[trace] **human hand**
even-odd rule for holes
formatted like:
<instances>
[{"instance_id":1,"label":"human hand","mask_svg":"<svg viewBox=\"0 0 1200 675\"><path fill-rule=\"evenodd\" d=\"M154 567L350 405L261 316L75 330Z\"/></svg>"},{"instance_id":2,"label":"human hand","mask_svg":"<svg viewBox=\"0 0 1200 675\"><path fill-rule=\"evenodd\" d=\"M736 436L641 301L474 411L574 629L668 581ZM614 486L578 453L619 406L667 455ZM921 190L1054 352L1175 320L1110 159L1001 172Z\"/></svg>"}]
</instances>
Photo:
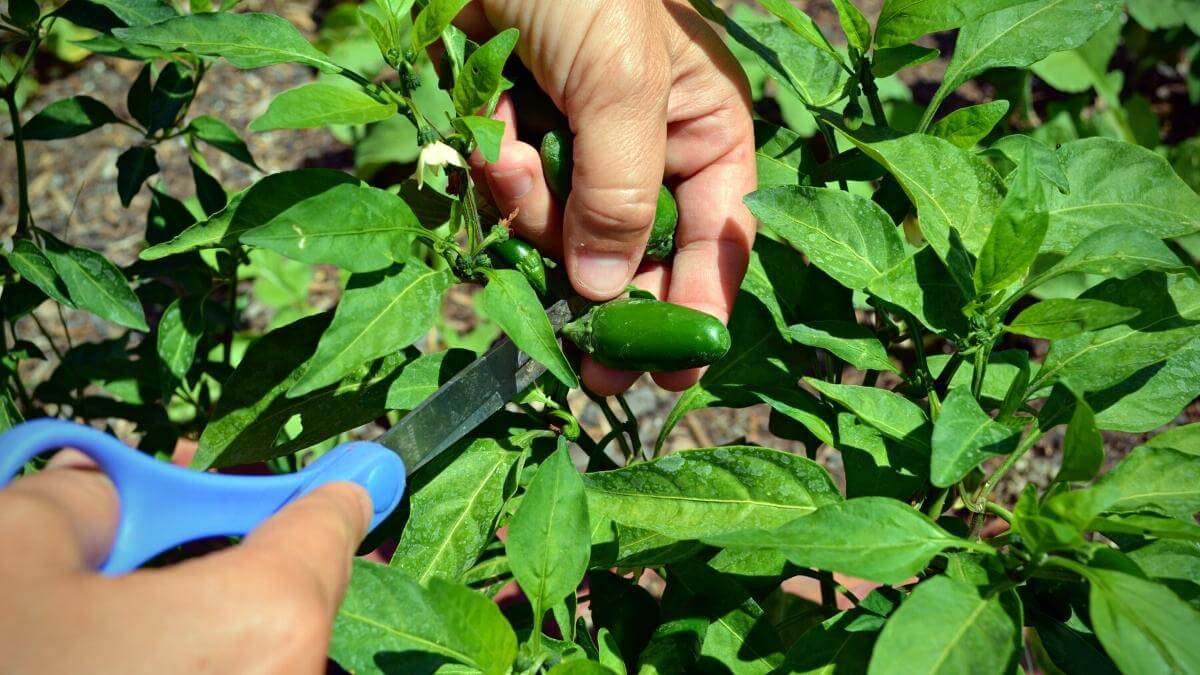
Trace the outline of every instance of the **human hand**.
<instances>
[{"instance_id":1,"label":"human hand","mask_svg":"<svg viewBox=\"0 0 1200 675\"><path fill-rule=\"evenodd\" d=\"M365 491L350 483L331 483L288 505L247 537L239 546L164 568L142 570L120 577L104 577L91 570L107 556L118 520L118 497L111 483L81 455L67 451L56 456L47 470L16 481L0 493L0 578L4 584L4 602L0 604L0 672L311 672L324 672L332 622L348 582L351 558L370 521L371 505Z\"/></svg>"},{"instance_id":2,"label":"human hand","mask_svg":"<svg viewBox=\"0 0 1200 675\"><path fill-rule=\"evenodd\" d=\"M620 294L630 282L663 299L703 311L727 321L748 262L756 225L741 199L757 186L750 96L740 67L705 21L681 0L476 0L459 16L458 26L479 42L498 30L515 27L522 31L516 52L552 101L567 117L575 137L573 190L564 208L556 202L545 182L537 149L516 137L517 112L508 96L502 97L495 116L507 123L499 161L488 165L477 152L470 160L476 180L503 213L516 213L513 229L550 255L564 261L575 291L592 300L606 300ZM680 213L675 256L670 266L641 260L654 215L657 193L664 178L674 187ZM592 391L609 396L626 390L640 374L610 370L585 357L581 373ZM702 369L653 375L659 386L682 391L699 380Z\"/></svg>"}]
</instances>

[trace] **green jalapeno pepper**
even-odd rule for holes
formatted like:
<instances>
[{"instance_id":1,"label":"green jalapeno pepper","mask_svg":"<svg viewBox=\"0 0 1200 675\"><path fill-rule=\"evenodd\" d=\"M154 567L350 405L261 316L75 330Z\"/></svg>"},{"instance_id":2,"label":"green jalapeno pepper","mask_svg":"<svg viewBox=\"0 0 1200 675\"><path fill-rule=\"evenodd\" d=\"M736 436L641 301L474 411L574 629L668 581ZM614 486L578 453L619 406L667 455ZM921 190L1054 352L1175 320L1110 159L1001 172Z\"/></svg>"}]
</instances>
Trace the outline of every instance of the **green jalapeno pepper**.
<instances>
[{"instance_id":1,"label":"green jalapeno pepper","mask_svg":"<svg viewBox=\"0 0 1200 675\"><path fill-rule=\"evenodd\" d=\"M490 249L500 260L521 272L539 294L544 295L547 291L547 278L545 266L542 256L532 245L518 238L511 237L503 241L491 244Z\"/></svg>"},{"instance_id":2,"label":"green jalapeno pepper","mask_svg":"<svg viewBox=\"0 0 1200 675\"><path fill-rule=\"evenodd\" d=\"M547 133L543 138L540 151L544 172L551 191L561 202L565 202L571 190L573 167L573 143L571 135L566 131L557 130ZM661 186L658 196L656 210L650 237L645 252L646 257L655 260L663 260L670 256L674 249L674 238L678 220L678 212L677 203L667 186Z\"/></svg>"},{"instance_id":3,"label":"green jalapeno pepper","mask_svg":"<svg viewBox=\"0 0 1200 675\"><path fill-rule=\"evenodd\" d=\"M617 300L593 307L583 316L563 327L563 334L602 365L617 369L653 372L669 372L708 365L722 358L730 348L730 336L726 327L715 317L680 305L652 300L631 298Z\"/></svg>"}]
</instances>

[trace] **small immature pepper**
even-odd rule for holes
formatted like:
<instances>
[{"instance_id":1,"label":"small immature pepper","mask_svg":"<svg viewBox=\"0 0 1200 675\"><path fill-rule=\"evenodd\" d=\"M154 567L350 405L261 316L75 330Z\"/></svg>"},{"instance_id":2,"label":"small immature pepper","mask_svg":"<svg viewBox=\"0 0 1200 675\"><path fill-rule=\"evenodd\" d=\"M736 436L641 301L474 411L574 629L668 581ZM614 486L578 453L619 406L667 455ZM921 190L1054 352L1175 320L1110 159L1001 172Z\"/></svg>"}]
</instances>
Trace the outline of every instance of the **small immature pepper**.
<instances>
[{"instance_id":1,"label":"small immature pepper","mask_svg":"<svg viewBox=\"0 0 1200 675\"><path fill-rule=\"evenodd\" d=\"M548 132L543 138L540 151L544 173L551 191L560 202L565 203L571 190L573 170L573 141L569 132L560 130ZM678 207L673 195L666 186L660 186L652 229L645 252L645 257L660 261L669 257L674 249L674 240L678 219Z\"/></svg>"},{"instance_id":2,"label":"small immature pepper","mask_svg":"<svg viewBox=\"0 0 1200 675\"><path fill-rule=\"evenodd\" d=\"M547 279L545 265L541 254L530 244L520 239L511 237L503 241L491 244L489 248L500 260L521 272L538 294L543 295L547 292Z\"/></svg>"},{"instance_id":3,"label":"small immature pepper","mask_svg":"<svg viewBox=\"0 0 1200 675\"><path fill-rule=\"evenodd\" d=\"M564 335L602 365L621 370L653 372L671 372L709 365L723 357L730 349L730 336L726 327L715 317L680 305L648 299L631 298L616 300L593 307L583 316L562 328Z\"/></svg>"}]
</instances>

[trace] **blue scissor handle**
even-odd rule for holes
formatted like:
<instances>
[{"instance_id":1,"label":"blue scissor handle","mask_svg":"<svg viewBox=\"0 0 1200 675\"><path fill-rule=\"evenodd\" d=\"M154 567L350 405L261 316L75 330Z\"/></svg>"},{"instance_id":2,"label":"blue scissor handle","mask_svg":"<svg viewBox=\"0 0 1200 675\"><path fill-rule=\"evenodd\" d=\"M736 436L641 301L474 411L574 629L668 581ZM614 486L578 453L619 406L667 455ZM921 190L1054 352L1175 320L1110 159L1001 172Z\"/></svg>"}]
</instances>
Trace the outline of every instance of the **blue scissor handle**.
<instances>
[{"instance_id":1,"label":"blue scissor handle","mask_svg":"<svg viewBox=\"0 0 1200 675\"><path fill-rule=\"evenodd\" d=\"M405 489L405 464L396 454L373 442L351 442L339 445L298 473L272 476L223 475L186 469L158 461L95 429L64 420L42 419L20 424L0 436L0 488L7 484L29 459L43 452L66 447L78 449L93 459L112 481L120 497L120 520L109 556L99 568L105 574L115 575L131 571L153 557L177 545L206 537L245 535L290 502L332 481L352 481L366 488L374 504L373 529L396 508Z\"/></svg>"}]
</instances>

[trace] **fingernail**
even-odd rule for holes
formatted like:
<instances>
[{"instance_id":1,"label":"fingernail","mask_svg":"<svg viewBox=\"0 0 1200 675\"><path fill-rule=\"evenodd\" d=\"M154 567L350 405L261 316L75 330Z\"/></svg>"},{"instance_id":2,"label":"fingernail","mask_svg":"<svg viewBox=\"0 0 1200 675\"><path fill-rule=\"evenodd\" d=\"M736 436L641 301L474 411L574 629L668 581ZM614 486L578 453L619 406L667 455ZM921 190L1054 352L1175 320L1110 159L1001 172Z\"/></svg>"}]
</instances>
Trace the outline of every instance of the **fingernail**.
<instances>
[{"instance_id":1,"label":"fingernail","mask_svg":"<svg viewBox=\"0 0 1200 675\"><path fill-rule=\"evenodd\" d=\"M522 170L514 170L514 171L491 174L489 182L493 193L499 198L505 200L518 200L522 198L532 189L533 183L532 175L528 171Z\"/></svg>"},{"instance_id":2,"label":"fingernail","mask_svg":"<svg viewBox=\"0 0 1200 675\"><path fill-rule=\"evenodd\" d=\"M622 291L629 279L629 259L623 255L584 250L579 253L575 270L575 282L598 296L613 297Z\"/></svg>"}]
</instances>

